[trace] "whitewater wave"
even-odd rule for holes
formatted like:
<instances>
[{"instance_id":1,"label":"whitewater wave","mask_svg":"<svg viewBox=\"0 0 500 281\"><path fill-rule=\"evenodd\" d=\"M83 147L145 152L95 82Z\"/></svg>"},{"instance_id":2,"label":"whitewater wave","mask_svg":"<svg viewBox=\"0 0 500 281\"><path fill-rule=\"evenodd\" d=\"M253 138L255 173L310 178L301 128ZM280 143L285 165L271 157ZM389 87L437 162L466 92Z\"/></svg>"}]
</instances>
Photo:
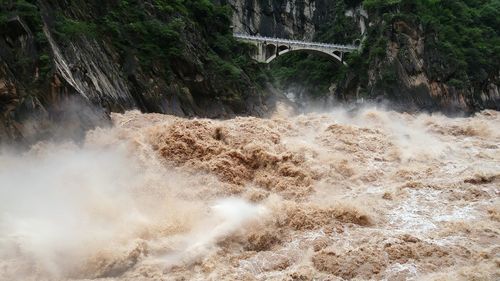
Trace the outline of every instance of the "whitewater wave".
<instances>
[{"instance_id":1,"label":"whitewater wave","mask_svg":"<svg viewBox=\"0 0 500 281\"><path fill-rule=\"evenodd\" d=\"M498 272L500 165L500 112L484 111L468 118L449 118L441 115L407 114L373 108L363 108L354 113L336 109L326 112L295 115L281 108L271 119L240 117L229 120L187 119L157 114L142 114L136 111L112 115L114 126L89 132L83 145L79 146L69 143L41 143L22 153L5 148L0 154L0 280L77 280L107 277L111 280L208 280L303 280L370 279L441 280L500 279Z\"/></svg>"}]
</instances>

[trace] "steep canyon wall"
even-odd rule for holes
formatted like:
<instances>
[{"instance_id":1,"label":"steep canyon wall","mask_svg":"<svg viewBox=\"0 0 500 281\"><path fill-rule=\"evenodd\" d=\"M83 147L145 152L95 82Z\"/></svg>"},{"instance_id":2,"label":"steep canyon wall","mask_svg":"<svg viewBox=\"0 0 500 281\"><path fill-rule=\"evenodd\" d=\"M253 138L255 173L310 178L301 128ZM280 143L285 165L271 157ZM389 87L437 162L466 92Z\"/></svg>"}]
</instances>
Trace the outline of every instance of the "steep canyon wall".
<instances>
[{"instance_id":1,"label":"steep canyon wall","mask_svg":"<svg viewBox=\"0 0 500 281\"><path fill-rule=\"evenodd\" d=\"M417 110L442 111L450 113L465 112L474 112L485 108L500 109L498 55L487 58L492 61L492 70L482 67L479 58L475 67L472 58L466 58L468 66L456 59L452 50L447 52L440 49L440 41L447 39L442 36L445 32L430 24L426 24L421 14L423 9L415 3L422 3L425 8L447 11L448 6L434 7L424 1L392 1L398 4L393 7L387 4L380 9L365 10L360 1L290 0L230 0L233 11L233 23L235 32L296 39L309 41L313 40L331 43L353 43L345 39L365 38L364 47L357 57L352 58L350 66L345 70L346 75L316 83L332 83L322 88L331 91L323 93L337 98L342 101L377 100L389 101L392 105L404 110ZM300 71L292 79L302 78L314 69L313 63L310 68ZM292 87L302 84L313 89L316 85L302 81L292 81ZM479 51L480 42L471 42L474 51L484 52L484 47ZM466 20L484 22L481 15L476 15ZM441 29L458 28L447 22ZM293 63L299 65L297 61L292 61L285 66L293 69ZM458 9L449 11L460 17ZM475 73L481 73L484 77L477 79ZM485 3L480 11L489 9ZM332 72L330 68L324 68L328 72ZM468 70L468 76L462 73ZM495 12L484 12L488 15ZM491 33L488 36L499 36Z\"/></svg>"}]
</instances>

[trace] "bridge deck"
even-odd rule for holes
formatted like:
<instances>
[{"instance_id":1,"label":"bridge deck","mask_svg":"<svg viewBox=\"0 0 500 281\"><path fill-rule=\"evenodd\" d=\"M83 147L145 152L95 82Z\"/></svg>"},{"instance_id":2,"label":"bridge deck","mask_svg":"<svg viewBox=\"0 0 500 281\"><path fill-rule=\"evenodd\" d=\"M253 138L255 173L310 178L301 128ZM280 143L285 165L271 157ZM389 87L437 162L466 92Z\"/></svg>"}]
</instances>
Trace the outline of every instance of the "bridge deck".
<instances>
[{"instance_id":1,"label":"bridge deck","mask_svg":"<svg viewBox=\"0 0 500 281\"><path fill-rule=\"evenodd\" d=\"M358 49L358 47L354 45L326 44L328 43L310 42L278 38L274 38L261 36L254 36L243 34L236 33L234 36L236 38L253 41L262 42L269 42L278 44L302 46L302 47L323 48L335 50L349 51L353 51Z\"/></svg>"}]
</instances>

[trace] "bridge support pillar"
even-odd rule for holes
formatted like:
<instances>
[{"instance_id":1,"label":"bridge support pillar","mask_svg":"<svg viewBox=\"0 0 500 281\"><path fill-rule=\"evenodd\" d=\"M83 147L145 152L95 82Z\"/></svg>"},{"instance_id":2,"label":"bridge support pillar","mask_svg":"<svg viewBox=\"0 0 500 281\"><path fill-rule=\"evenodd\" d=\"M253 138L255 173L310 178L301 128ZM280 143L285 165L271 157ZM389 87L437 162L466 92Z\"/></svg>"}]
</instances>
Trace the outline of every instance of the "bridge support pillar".
<instances>
[{"instance_id":1,"label":"bridge support pillar","mask_svg":"<svg viewBox=\"0 0 500 281\"><path fill-rule=\"evenodd\" d=\"M257 45L258 52L255 58L258 62L266 62L266 43L258 42Z\"/></svg>"}]
</instances>

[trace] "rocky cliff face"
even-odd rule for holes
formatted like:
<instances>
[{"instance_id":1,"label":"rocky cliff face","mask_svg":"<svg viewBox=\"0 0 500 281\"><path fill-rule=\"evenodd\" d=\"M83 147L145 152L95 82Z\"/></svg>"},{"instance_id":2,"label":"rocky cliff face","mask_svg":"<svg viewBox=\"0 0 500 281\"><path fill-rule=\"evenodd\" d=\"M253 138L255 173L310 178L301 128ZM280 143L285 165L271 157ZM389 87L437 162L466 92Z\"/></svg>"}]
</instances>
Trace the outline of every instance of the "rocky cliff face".
<instances>
[{"instance_id":1,"label":"rocky cliff face","mask_svg":"<svg viewBox=\"0 0 500 281\"><path fill-rule=\"evenodd\" d=\"M359 9L343 5L339 8L338 1L324 0L228 0L233 10L233 28L235 32L249 34L253 35L257 34L265 36L284 38L297 39L311 41L315 38L317 31L326 25L331 23L339 13L346 14L351 17L363 26L357 31L358 35L364 32L364 20L361 15Z\"/></svg>"},{"instance_id":2,"label":"rocky cliff face","mask_svg":"<svg viewBox=\"0 0 500 281\"><path fill-rule=\"evenodd\" d=\"M107 123L109 112L137 108L145 112L155 112L185 116L228 117L238 114L264 115L267 110L265 90L248 77L248 73L220 59L209 44L207 36L191 21L164 7L155 6L149 1L135 1L143 14L141 19L126 19L140 28L144 25L160 22L173 22L172 18L178 17L183 29L173 28L173 32L178 32L181 49L176 56L163 63L153 55L146 66L140 52L134 50L136 42L131 42L119 49L115 43L118 39L129 40L122 35L114 39L109 31L98 25L111 24L104 21L114 15L115 10L122 9L123 2L77 1L42 0L38 1L12 1L1 2L0 30L0 141L31 142L51 136L81 136L87 128ZM229 83L224 73L229 70L238 83ZM99 31L98 35L85 31L88 25ZM196 7L191 9L213 9L212 6ZM221 36L224 31L216 30L214 36ZM65 25L62 32L59 27L62 18ZM67 29L75 29L69 36ZM145 49L151 46L143 43ZM137 42L142 43L140 35ZM158 49L156 53L167 50ZM184 17L189 17L189 10Z\"/></svg>"},{"instance_id":3,"label":"rocky cliff face","mask_svg":"<svg viewBox=\"0 0 500 281\"><path fill-rule=\"evenodd\" d=\"M106 121L105 111L91 105L92 99L111 100L118 100L118 94L123 97L126 93L113 92L113 96L108 94L112 85L102 88L109 79L103 80L96 79L96 76L103 76L101 72L90 72L96 85L88 85L89 80L85 81L72 72L70 68L70 64L52 39L50 32L46 27L37 31L31 29L28 23L21 16L15 16L7 19L2 27L0 41L0 110L2 114L0 121L0 141L28 142L51 135L62 133L75 136L80 135L87 129L102 121ZM53 55L51 62L46 61L42 64L53 64L56 69L50 79L45 82L40 82L42 67L40 48L36 42L36 37L42 34L46 35ZM76 46L72 45L68 50L75 51ZM125 104L134 102L128 99ZM99 64L100 68L108 66Z\"/></svg>"},{"instance_id":4,"label":"rocky cliff face","mask_svg":"<svg viewBox=\"0 0 500 281\"><path fill-rule=\"evenodd\" d=\"M401 15L417 13L415 1L391 1L402 4L391 9L389 4L380 4L385 10L368 13L361 5L362 1L290 0L231 0L234 28L236 32L298 39L340 43L343 38L349 38L341 32L346 29L346 20L339 21L339 15L343 15L353 21L358 28L349 32L362 39L362 33L367 36L363 51L351 61L351 65L345 70L346 74L330 85L323 86L331 91L324 94L333 95L342 101L356 101L367 100L386 101L403 110L421 110L453 112L472 112L486 108L500 109L498 61L495 71L491 71L481 82L471 83L454 78L457 72L458 65L448 59L449 53L438 51L436 44L440 39L432 28L424 27L422 23ZM298 77L306 76L311 69L293 72ZM296 81L291 87L300 87L301 81ZM469 86L460 86L461 82ZM325 71L332 72L328 67Z\"/></svg>"},{"instance_id":5,"label":"rocky cliff face","mask_svg":"<svg viewBox=\"0 0 500 281\"><path fill-rule=\"evenodd\" d=\"M493 109L500 110L500 102L499 87L500 77L493 75L480 84L473 84L469 87L465 88L453 84L452 74L457 71L457 66L451 65L444 60L447 55L437 50L433 45L435 38L422 29L422 26L403 20L394 19L385 24L389 27L382 34L387 40L385 53L381 58L371 61L368 67L368 79L364 83L358 79L360 74L354 69L349 72L346 79L342 82L344 87L339 89L336 94L346 100L351 101L362 98L390 101L393 106L402 110L416 110L440 111L451 114L462 113L470 113L484 109ZM380 20L374 19L371 23L372 25L381 24Z\"/></svg>"},{"instance_id":6,"label":"rocky cliff face","mask_svg":"<svg viewBox=\"0 0 500 281\"><path fill-rule=\"evenodd\" d=\"M312 39L315 29L315 12L319 10L316 7L316 1L282 1L278 0L274 1L246 0L232 0L231 5L233 12L233 26L235 32L285 38L306 39Z\"/></svg>"}]
</instances>

